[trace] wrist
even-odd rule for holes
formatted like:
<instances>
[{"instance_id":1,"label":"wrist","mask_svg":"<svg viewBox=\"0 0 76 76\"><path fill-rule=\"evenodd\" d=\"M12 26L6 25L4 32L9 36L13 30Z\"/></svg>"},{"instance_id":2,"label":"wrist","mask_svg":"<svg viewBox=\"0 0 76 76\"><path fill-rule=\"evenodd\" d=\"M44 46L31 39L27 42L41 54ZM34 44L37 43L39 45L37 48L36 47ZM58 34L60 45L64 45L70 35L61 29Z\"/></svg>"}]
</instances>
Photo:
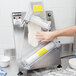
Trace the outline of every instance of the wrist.
<instances>
[{"instance_id":1,"label":"wrist","mask_svg":"<svg viewBox=\"0 0 76 76\"><path fill-rule=\"evenodd\" d=\"M56 31L51 32L53 33L53 37L55 38L58 37L58 32Z\"/></svg>"}]
</instances>

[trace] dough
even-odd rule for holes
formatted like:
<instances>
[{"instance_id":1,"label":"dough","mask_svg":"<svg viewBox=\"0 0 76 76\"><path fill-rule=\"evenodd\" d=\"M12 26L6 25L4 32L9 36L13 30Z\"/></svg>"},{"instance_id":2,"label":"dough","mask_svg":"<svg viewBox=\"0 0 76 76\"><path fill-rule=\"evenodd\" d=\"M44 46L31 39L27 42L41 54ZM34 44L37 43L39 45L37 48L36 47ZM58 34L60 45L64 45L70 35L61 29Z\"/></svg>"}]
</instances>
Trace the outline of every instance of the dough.
<instances>
[{"instance_id":1,"label":"dough","mask_svg":"<svg viewBox=\"0 0 76 76\"><path fill-rule=\"evenodd\" d=\"M38 25L31 22L29 22L28 25L28 43L34 47L37 47L38 45L39 40L37 39L36 38L36 34L37 32L41 32L41 27Z\"/></svg>"}]
</instances>

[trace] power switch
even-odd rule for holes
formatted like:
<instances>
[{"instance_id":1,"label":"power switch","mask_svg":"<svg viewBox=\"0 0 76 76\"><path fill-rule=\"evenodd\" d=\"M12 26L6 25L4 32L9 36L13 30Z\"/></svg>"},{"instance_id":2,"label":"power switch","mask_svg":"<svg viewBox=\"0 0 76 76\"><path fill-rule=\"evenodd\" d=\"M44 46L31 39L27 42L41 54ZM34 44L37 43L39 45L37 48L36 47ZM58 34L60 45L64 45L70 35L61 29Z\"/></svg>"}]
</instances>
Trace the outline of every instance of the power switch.
<instances>
[{"instance_id":1,"label":"power switch","mask_svg":"<svg viewBox=\"0 0 76 76\"><path fill-rule=\"evenodd\" d=\"M47 14L48 18L48 21L51 21L51 13L49 13Z\"/></svg>"},{"instance_id":2,"label":"power switch","mask_svg":"<svg viewBox=\"0 0 76 76\"><path fill-rule=\"evenodd\" d=\"M50 15L52 14L48 13L48 17L52 16Z\"/></svg>"}]
</instances>

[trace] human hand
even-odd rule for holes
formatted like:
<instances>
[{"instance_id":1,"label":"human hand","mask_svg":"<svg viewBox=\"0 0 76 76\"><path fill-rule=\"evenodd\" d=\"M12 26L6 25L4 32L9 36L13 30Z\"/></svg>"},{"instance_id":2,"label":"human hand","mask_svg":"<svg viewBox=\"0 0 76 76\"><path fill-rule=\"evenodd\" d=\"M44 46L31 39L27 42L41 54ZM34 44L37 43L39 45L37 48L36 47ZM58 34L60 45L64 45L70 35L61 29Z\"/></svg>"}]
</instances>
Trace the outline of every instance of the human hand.
<instances>
[{"instance_id":1,"label":"human hand","mask_svg":"<svg viewBox=\"0 0 76 76\"><path fill-rule=\"evenodd\" d=\"M41 43L52 41L55 37L55 36L54 32L39 32L36 34L36 38L41 40Z\"/></svg>"}]
</instances>

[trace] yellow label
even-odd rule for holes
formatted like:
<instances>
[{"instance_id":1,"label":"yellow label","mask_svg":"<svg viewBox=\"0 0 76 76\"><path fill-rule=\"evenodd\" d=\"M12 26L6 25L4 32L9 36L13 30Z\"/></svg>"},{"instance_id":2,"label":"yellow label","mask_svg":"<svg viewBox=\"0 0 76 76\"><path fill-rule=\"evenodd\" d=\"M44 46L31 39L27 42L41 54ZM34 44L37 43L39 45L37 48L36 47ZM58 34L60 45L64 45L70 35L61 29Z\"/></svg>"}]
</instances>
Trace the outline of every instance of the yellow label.
<instances>
[{"instance_id":1,"label":"yellow label","mask_svg":"<svg viewBox=\"0 0 76 76\"><path fill-rule=\"evenodd\" d=\"M43 9L42 5L33 5L33 11L43 11Z\"/></svg>"},{"instance_id":2,"label":"yellow label","mask_svg":"<svg viewBox=\"0 0 76 76\"><path fill-rule=\"evenodd\" d=\"M38 51L35 53L37 53L39 57L46 53L47 51L48 50L44 47L42 48Z\"/></svg>"}]
</instances>

